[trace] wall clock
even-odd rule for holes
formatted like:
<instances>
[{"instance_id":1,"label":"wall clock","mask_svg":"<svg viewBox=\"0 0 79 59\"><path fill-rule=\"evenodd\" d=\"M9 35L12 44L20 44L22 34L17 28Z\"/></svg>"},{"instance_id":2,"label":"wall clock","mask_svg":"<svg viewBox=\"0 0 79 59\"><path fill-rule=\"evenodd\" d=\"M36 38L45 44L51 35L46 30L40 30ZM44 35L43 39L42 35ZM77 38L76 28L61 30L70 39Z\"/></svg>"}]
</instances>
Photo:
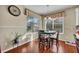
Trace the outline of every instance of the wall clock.
<instances>
[{"instance_id":1,"label":"wall clock","mask_svg":"<svg viewBox=\"0 0 79 59\"><path fill-rule=\"evenodd\" d=\"M19 16L21 12L19 8L13 5L10 5L8 8L9 13L14 16Z\"/></svg>"}]
</instances>

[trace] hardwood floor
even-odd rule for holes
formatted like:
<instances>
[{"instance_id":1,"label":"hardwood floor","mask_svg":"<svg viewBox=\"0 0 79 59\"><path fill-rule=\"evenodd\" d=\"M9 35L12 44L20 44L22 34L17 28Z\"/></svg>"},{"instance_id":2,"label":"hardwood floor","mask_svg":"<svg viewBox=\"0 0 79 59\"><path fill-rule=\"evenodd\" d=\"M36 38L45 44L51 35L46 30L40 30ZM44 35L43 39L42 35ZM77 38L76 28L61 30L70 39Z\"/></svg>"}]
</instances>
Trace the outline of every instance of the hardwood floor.
<instances>
[{"instance_id":1,"label":"hardwood floor","mask_svg":"<svg viewBox=\"0 0 79 59\"><path fill-rule=\"evenodd\" d=\"M56 53L57 49L56 51L55 43L50 49L46 49L43 51L42 47L40 50L38 47L38 40L34 40L34 41L27 43L18 47L6 52L7 53ZM62 41L59 41L59 49L58 53L76 53L76 47L75 46L71 46L64 43L66 42Z\"/></svg>"}]
</instances>

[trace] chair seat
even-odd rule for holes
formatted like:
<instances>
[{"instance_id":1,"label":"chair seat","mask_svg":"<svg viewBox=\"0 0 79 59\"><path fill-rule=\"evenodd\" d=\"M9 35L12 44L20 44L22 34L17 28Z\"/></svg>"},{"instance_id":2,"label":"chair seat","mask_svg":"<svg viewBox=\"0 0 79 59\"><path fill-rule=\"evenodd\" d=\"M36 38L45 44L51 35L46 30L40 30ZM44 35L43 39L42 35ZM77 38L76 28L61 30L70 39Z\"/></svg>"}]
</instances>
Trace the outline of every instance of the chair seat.
<instances>
[{"instance_id":1,"label":"chair seat","mask_svg":"<svg viewBox=\"0 0 79 59\"><path fill-rule=\"evenodd\" d=\"M51 33L50 38L56 38L57 37L57 33L56 32L53 36Z\"/></svg>"}]
</instances>

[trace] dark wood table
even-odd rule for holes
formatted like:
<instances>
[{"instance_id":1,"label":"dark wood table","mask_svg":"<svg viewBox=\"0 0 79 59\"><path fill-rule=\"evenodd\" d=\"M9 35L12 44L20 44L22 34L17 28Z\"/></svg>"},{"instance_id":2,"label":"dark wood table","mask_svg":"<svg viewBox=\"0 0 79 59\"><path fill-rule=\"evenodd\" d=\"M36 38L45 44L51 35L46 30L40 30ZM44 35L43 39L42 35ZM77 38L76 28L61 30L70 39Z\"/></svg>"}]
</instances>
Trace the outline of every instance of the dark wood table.
<instances>
[{"instance_id":1,"label":"dark wood table","mask_svg":"<svg viewBox=\"0 0 79 59\"><path fill-rule=\"evenodd\" d=\"M41 34L46 34L50 35L51 34L53 35L57 32L55 31L51 32L47 31L45 31Z\"/></svg>"}]
</instances>

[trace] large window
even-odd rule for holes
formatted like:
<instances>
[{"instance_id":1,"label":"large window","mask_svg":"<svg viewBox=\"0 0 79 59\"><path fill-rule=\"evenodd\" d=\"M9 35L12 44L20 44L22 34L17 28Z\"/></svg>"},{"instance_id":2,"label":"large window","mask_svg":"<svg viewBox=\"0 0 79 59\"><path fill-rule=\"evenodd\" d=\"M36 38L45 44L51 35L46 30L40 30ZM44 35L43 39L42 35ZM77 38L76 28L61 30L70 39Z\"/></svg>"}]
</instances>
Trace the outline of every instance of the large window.
<instances>
[{"instance_id":1,"label":"large window","mask_svg":"<svg viewBox=\"0 0 79 59\"><path fill-rule=\"evenodd\" d=\"M39 19L37 17L29 16L27 18L27 31L31 32L35 32L39 30Z\"/></svg>"},{"instance_id":2,"label":"large window","mask_svg":"<svg viewBox=\"0 0 79 59\"><path fill-rule=\"evenodd\" d=\"M53 30L61 32L59 33L64 33L64 17L60 17L58 18L46 19L45 22L45 29L50 31Z\"/></svg>"}]
</instances>

